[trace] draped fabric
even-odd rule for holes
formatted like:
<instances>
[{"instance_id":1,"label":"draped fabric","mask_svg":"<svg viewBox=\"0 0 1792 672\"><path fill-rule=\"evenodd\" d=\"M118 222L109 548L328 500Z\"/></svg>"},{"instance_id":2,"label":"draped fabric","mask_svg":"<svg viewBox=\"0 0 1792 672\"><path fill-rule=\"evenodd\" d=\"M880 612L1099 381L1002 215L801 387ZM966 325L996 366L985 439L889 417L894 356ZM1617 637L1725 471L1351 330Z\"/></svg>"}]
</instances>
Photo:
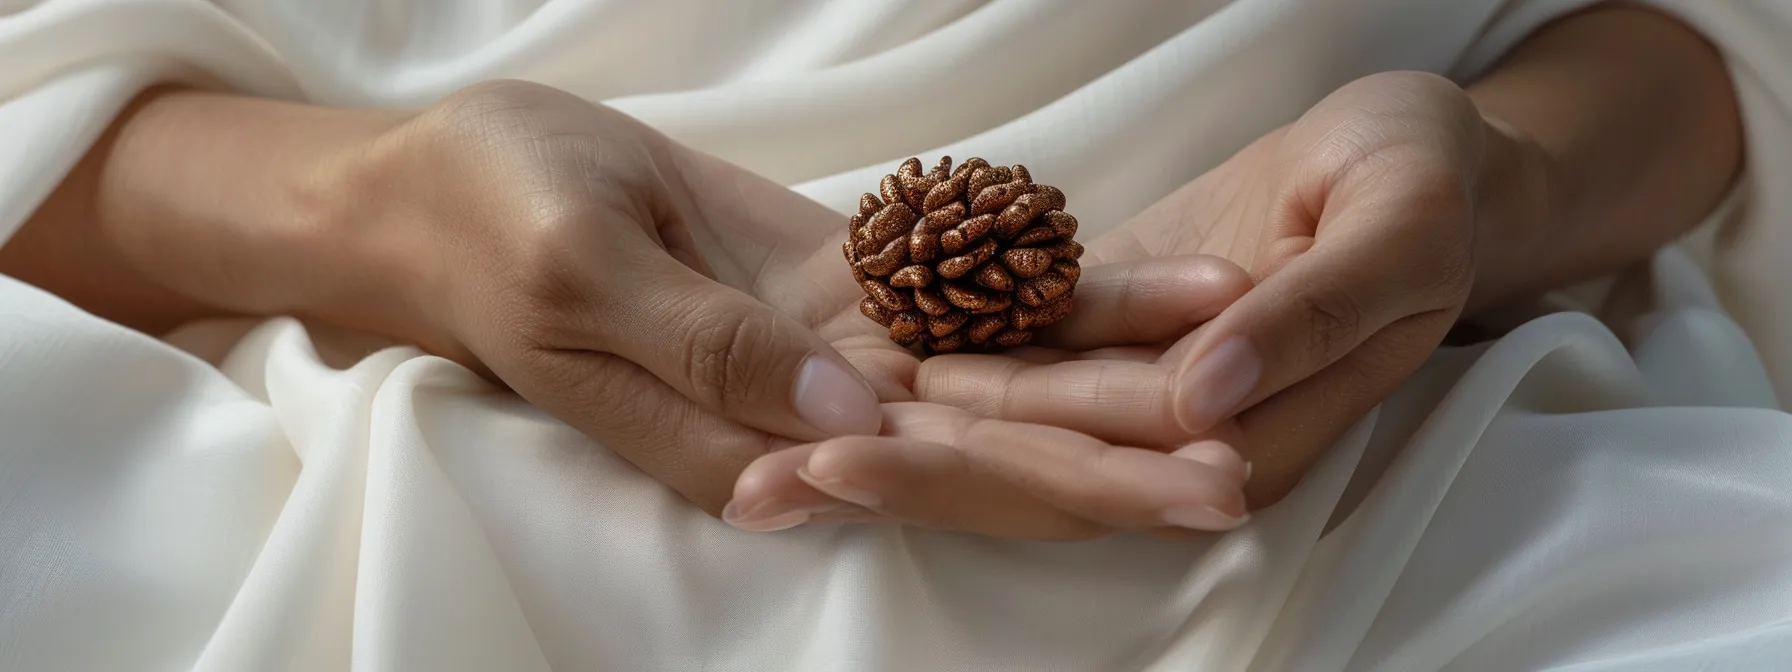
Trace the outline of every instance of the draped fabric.
<instances>
[{"instance_id":1,"label":"draped fabric","mask_svg":"<svg viewBox=\"0 0 1792 672\"><path fill-rule=\"evenodd\" d=\"M1238 530L1198 544L1125 536L1078 544L1025 543L904 528L817 527L772 534L743 533L705 516L589 439L450 362L290 319L206 322L150 337L101 320L31 287L0 276L0 669L9 670L1140 670L1589 670L1773 669L1792 659L1792 424L1778 399L1792 393L1792 56L1792 5L1780 0L1657 0L1718 43L1730 60L1747 122L1749 170L1728 207L1641 273L1655 301L1642 320L1602 323L1595 302L1528 322L1491 344L1440 350L1414 378L1345 437L1290 497ZM504 76L536 80L617 106L691 145L756 170L844 212L877 174L909 155L989 156L1026 164L1071 194L1088 236L1115 225L1355 77L1392 68L1437 71L1467 81L1541 23L1588 3L1569 0L1206 0L1118 2L1071 0L492 0L0 0L0 242L26 218L129 98L150 83L169 79L343 106L421 106L467 83Z\"/></svg>"}]
</instances>

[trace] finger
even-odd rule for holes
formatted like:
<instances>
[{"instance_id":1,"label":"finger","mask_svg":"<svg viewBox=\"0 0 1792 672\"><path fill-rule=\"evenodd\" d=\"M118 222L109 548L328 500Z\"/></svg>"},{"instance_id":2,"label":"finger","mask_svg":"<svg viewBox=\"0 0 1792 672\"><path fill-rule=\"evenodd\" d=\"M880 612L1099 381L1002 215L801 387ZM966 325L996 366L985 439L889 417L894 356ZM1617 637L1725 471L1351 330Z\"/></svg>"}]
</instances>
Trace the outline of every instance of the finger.
<instances>
[{"instance_id":1,"label":"finger","mask_svg":"<svg viewBox=\"0 0 1792 672\"><path fill-rule=\"evenodd\" d=\"M1367 413L1388 396L1428 359L1438 334L1448 329L1452 317L1430 313L1403 319L1378 332L1350 354L1312 376L1250 408L1236 417L1237 436L1222 438L1250 460L1252 474L1245 490L1252 509L1274 504L1293 489L1314 462Z\"/></svg>"},{"instance_id":2,"label":"finger","mask_svg":"<svg viewBox=\"0 0 1792 672\"><path fill-rule=\"evenodd\" d=\"M1461 225L1456 221L1433 221L1458 217L1458 208L1443 206L1431 207L1424 200L1401 199L1395 212L1366 195L1358 201L1371 203L1338 216L1342 221L1319 224L1353 232L1320 242L1292 259L1205 326L1207 331L1181 365L1175 400L1178 417L1184 428L1197 433L1340 360L1374 333L1404 317L1435 311L1446 323L1456 317L1471 274L1464 255L1455 254L1459 242L1445 233Z\"/></svg>"},{"instance_id":3,"label":"finger","mask_svg":"<svg viewBox=\"0 0 1792 672\"><path fill-rule=\"evenodd\" d=\"M721 519L738 528L751 531L776 531L807 524L855 522L887 522L891 520L865 508L817 489L798 477L818 444L809 444L783 450L760 457L746 468L735 483L733 498L723 510Z\"/></svg>"},{"instance_id":4,"label":"finger","mask_svg":"<svg viewBox=\"0 0 1792 672\"><path fill-rule=\"evenodd\" d=\"M1113 532L1112 528L1054 507L1015 484L978 470L962 451L938 443L887 437L846 437L815 445L810 460L818 465L812 469L804 465L798 475L816 488L908 524L1011 538L1062 541L1087 539Z\"/></svg>"},{"instance_id":5,"label":"finger","mask_svg":"<svg viewBox=\"0 0 1792 672\"><path fill-rule=\"evenodd\" d=\"M611 289L595 345L637 363L704 408L740 423L775 434L806 440L853 434L876 435L881 421L876 394L856 369L821 337L771 307L735 289L710 280L665 255L654 255L620 270L607 285Z\"/></svg>"},{"instance_id":6,"label":"finger","mask_svg":"<svg viewBox=\"0 0 1792 672\"><path fill-rule=\"evenodd\" d=\"M988 482L1001 481L1071 515L1121 529L1145 529L1166 525L1207 530L1231 529L1244 522L1242 484L1230 468L1196 461L1206 453L1174 456L1143 449L1110 445L1081 434L1059 428L981 418L956 409L922 403L886 404L886 428L895 437L953 447L965 464L956 471L985 477ZM862 458L866 446L887 445L838 440L822 443L806 466L812 484L845 485L845 491L872 492L877 509L888 513L900 510L936 521L967 520L977 515L964 496L936 502L915 495L913 482L879 480L875 463Z\"/></svg>"},{"instance_id":7,"label":"finger","mask_svg":"<svg viewBox=\"0 0 1792 672\"><path fill-rule=\"evenodd\" d=\"M568 423L712 515L718 515L730 498L737 477L755 458L792 443L735 423L704 409L639 366L610 353L541 351L535 360L521 363L529 369L524 375L506 376L521 397Z\"/></svg>"},{"instance_id":8,"label":"finger","mask_svg":"<svg viewBox=\"0 0 1792 672\"><path fill-rule=\"evenodd\" d=\"M1248 291L1251 285L1249 274L1228 260L1208 254L1150 258L1085 267L1075 290L1074 309L1063 321L1038 332L1036 343L1077 352L1112 346L1154 344L1172 340L1213 317Z\"/></svg>"},{"instance_id":9,"label":"finger","mask_svg":"<svg viewBox=\"0 0 1792 672\"><path fill-rule=\"evenodd\" d=\"M1115 360L1072 360L1049 364L1032 364L997 355L953 355L923 360L915 379L916 400L954 407L985 417L1013 422L1051 425L1122 444L1156 447L1174 445L1190 441L1196 434L1185 429L1177 419L1173 403L1175 369L1160 364Z\"/></svg>"}]
</instances>

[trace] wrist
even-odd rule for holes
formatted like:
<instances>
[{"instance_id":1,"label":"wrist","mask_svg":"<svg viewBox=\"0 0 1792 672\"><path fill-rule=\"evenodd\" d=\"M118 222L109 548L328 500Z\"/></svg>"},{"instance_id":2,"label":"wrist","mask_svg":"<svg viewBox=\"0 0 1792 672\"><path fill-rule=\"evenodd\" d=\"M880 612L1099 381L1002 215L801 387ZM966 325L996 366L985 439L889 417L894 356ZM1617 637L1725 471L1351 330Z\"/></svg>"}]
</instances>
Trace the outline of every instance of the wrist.
<instances>
[{"instance_id":1,"label":"wrist","mask_svg":"<svg viewBox=\"0 0 1792 672\"><path fill-rule=\"evenodd\" d=\"M287 297L284 312L420 345L434 352L452 348L432 307L440 288L439 253L431 248L429 189L420 194L407 177L415 172L418 156L409 116L380 113L377 118L343 135L330 151L321 154L292 185L291 200L303 219L294 232L292 256L310 269Z\"/></svg>"},{"instance_id":2,"label":"wrist","mask_svg":"<svg viewBox=\"0 0 1792 672\"><path fill-rule=\"evenodd\" d=\"M1534 284L1528 276L1539 268L1547 267L1555 211L1552 159L1542 147L1518 127L1491 115L1482 115L1485 140L1481 168L1476 186L1476 276L1464 313L1465 319L1530 298L1527 293Z\"/></svg>"}]
</instances>

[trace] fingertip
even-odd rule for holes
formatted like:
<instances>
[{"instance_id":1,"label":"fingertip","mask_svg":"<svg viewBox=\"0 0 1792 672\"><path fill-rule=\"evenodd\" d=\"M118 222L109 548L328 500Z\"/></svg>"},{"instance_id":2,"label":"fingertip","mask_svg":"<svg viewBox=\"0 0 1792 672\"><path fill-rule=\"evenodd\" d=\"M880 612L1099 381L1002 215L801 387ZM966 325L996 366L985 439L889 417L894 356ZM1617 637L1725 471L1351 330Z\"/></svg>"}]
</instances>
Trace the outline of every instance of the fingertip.
<instances>
[{"instance_id":1,"label":"fingertip","mask_svg":"<svg viewBox=\"0 0 1792 672\"><path fill-rule=\"evenodd\" d=\"M873 511L879 510L882 504L882 497L871 491L841 478L826 478L815 476L806 466L798 468L796 475L803 481L821 492L840 500L854 504Z\"/></svg>"},{"instance_id":2,"label":"fingertip","mask_svg":"<svg viewBox=\"0 0 1792 672\"><path fill-rule=\"evenodd\" d=\"M1236 450L1222 441L1209 439L1193 442L1172 452L1171 456L1201 463L1234 480L1241 486L1249 478L1249 465Z\"/></svg>"},{"instance_id":3,"label":"fingertip","mask_svg":"<svg viewBox=\"0 0 1792 672\"><path fill-rule=\"evenodd\" d=\"M1250 517L1248 513L1230 514L1215 507L1188 507L1169 509L1163 513L1164 522L1174 526L1186 529L1209 531L1227 531L1238 528L1248 522Z\"/></svg>"},{"instance_id":4,"label":"fingertip","mask_svg":"<svg viewBox=\"0 0 1792 672\"><path fill-rule=\"evenodd\" d=\"M875 457L879 448L899 440L880 437L842 437L817 444L807 457L798 472L798 476L807 482L848 482L854 480L864 468L867 457Z\"/></svg>"},{"instance_id":5,"label":"fingertip","mask_svg":"<svg viewBox=\"0 0 1792 672\"><path fill-rule=\"evenodd\" d=\"M1175 418L1184 430L1193 433L1205 432L1234 414L1256 389L1262 377L1264 366L1263 359L1248 337L1241 334L1224 337L1218 344L1195 356L1178 374L1174 403Z\"/></svg>"},{"instance_id":6,"label":"fingertip","mask_svg":"<svg viewBox=\"0 0 1792 672\"><path fill-rule=\"evenodd\" d=\"M816 352L805 358L799 367L793 389L792 405L799 418L830 437L879 434L883 420L877 397L870 385L857 371L840 359L827 353Z\"/></svg>"},{"instance_id":7,"label":"fingertip","mask_svg":"<svg viewBox=\"0 0 1792 672\"><path fill-rule=\"evenodd\" d=\"M1211 301L1222 308L1231 304L1249 292L1255 284L1249 272L1239 265L1227 259L1214 255L1198 255L1199 259L1198 271L1205 286L1209 289ZM1201 320L1210 319L1218 312L1210 312Z\"/></svg>"}]
</instances>

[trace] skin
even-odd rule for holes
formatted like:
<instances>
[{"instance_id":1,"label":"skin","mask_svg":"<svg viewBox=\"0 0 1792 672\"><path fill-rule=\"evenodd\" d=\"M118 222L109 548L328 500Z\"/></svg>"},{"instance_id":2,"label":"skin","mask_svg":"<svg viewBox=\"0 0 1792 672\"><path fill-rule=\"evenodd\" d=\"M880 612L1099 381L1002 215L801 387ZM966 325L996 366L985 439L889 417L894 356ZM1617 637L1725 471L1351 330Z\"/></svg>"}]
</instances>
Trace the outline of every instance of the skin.
<instances>
[{"instance_id":1,"label":"skin","mask_svg":"<svg viewBox=\"0 0 1792 672\"><path fill-rule=\"evenodd\" d=\"M859 293L840 258L841 217L768 181L672 142L623 115L541 86L506 81L473 87L420 112L339 110L164 88L141 96L0 253L0 269L111 320L152 332L210 316L291 314L385 334L470 366L601 441L704 509L746 529L771 530L808 522L895 521L1008 536L1066 540L1136 529L1224 530L1244 522L1246 507L1279 500L1325 447L1411 374L1456 322L1637 261L1695 224L1721 197L1740 165L1740 123L1720 57L1691 30L1649 10L1619 4L1586 11L1541 30L1467 91L1432 75L1387 72L1351 84L1103 238L1092 241L1075 315L1028 348L1003 356L912 357L856 312ZM828 415L803 411L804 370L815 358L849 366L851 380ZM1218 383L1209 375L1216 353L1232 353Z\"/></svg>"},{"instance_id":2,"label":"skin","mask_svg":"<svg viewBox=\"0 0 1792 672\"><path fill-rule=\"evenodd\" d=\"M1489 316L1555 288L1622 270L1693 227L1721 200L1741 166L1742 135L1735 97L1719 54L1688 27L1646 8L1613 3L1542 28L1468 89L1425 73L1382 73L1353 82L1088 247L1091 264L1190 253L1218 255L1248 269L1255 286L1239 300L1186 336L1153 346L1075 353L1034 350L1015 356L934 358L921 366L917 397L1014 421L1042 422L1134 444L1238 452L1251 466L1246 492L1252 508L1270 505L1290 491L1319 456L1418 367L1459 320ZM845 437L793 450L807 457L767 456L742 478L748 488L789 487L781 473L800 468L799 479L897 518L963 529L999 524L1043 536L1086 536L1113 531L1064 520L1045 502L992 501L975 494L983 485L974 465L912 454L889 441ZM1191 374L1227 342L1242 343L1243 374L1219 385ZM954 486L929 490L916 485L940 482Z\"/></svg>"}]
</instances>

